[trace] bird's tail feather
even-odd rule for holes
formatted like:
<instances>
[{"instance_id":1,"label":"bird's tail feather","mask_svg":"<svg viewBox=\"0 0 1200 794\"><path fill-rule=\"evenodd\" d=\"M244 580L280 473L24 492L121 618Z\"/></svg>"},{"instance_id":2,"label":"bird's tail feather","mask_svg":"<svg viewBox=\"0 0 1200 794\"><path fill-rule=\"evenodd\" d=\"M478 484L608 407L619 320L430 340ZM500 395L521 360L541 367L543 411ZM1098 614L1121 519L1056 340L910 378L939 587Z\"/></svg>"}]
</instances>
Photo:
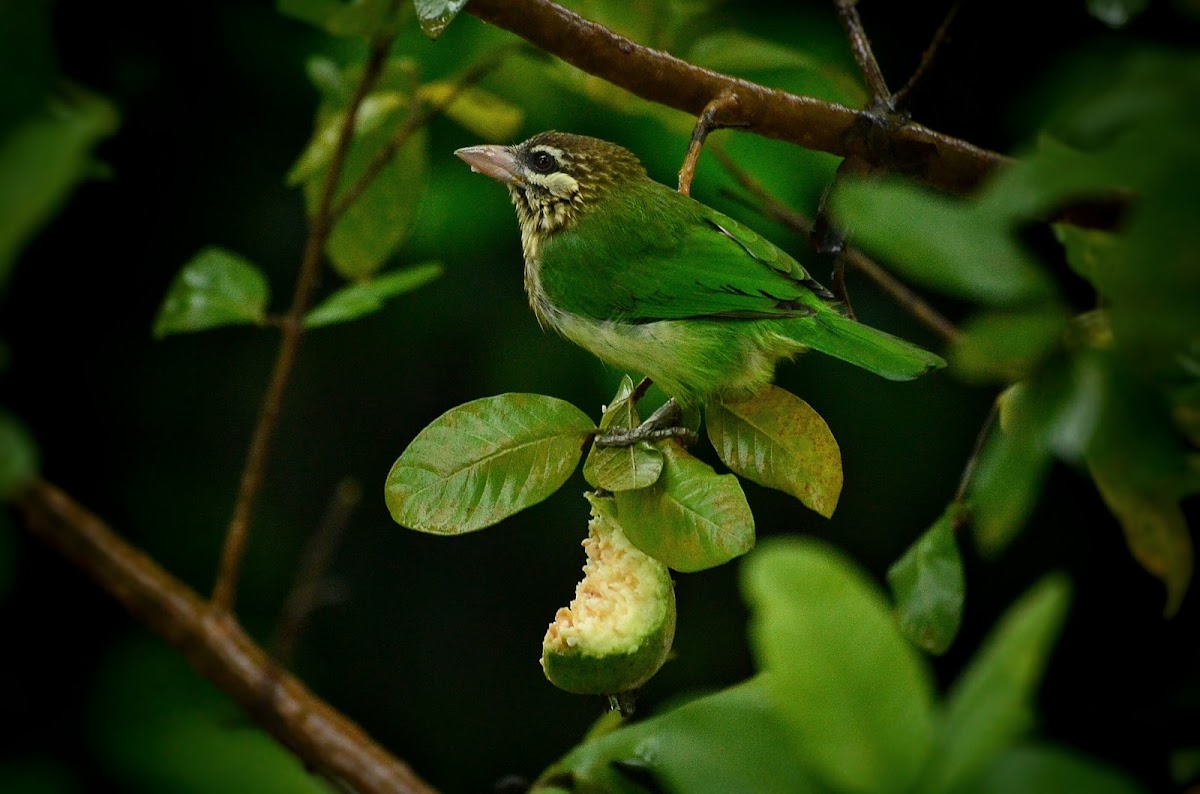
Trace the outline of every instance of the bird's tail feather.
<instances>
[{"instance_id":1,"label":"bird's tail feather","mask_svg":"<svg viewBox=\"0 0 1200 794\"><path fill-rule=\"evenodd\" d=\"M941 357L895 336L831 312L823 312L814 318L816 327L809 325L803 338L798 338L805 346L862 368L890 380L911 380L932 369L943 367L946 363Z\"/></svg>"}]
</instances>

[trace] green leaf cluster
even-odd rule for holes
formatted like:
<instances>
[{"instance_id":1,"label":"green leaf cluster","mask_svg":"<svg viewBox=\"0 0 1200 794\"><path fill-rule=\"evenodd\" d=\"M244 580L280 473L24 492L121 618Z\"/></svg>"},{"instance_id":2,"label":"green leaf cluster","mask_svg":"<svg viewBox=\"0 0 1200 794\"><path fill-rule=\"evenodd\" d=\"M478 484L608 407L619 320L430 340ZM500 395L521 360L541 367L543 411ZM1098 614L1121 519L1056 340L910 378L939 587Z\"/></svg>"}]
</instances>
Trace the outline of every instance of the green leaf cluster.
<instances>
[{"instance_id":1,"label":"green leaf cluster","mask_svg":"<svg viewBox=\"0 0 1200 794\"><path fill-rule=\"evenodd\" d=\"M743 591L751 612L750 638L759 670L753 678L728 689L693 699L637 723L617 727L612 718L541 776L537 790L644 792L649 779L662 791L850 792L919 792L1140 791L1136 785L1106 766L1032 740L1032 710L1041 676L1068 608L1069 588L1062 578L1050 575L1021 597L1006 613L944 697L937 697L928 665L902 635L882 594L850 560L818 541L778 538L747 557L742 572Z\"/></svg>"},{"instance_id":2,"label":"green leaf cluster","mask_svg":"<svg viewBox=\"0 0 1200 794\"><path fill-rule=\"evenodd\" d=\"M949 199L897 181L845 184L833 199L836 213L857 232L859 242L912 280L975 305L950 353L952 371L966 381L1008 384L999 401L1000 422L983 449L965 497L976 542L986 554L1005 548L1035 507L1046 475L1056 458L1086 470L1124 532L1133 556L1166 586L1166 614L1177 611L1192 578L1192 542L1180 503L1200 490L1200 458L1196 420L1200 398L1200 232L1194 220L1200 215L1200 105L1200 59L1193 54L1131 51L1112 61L1109 75L1094 88L1063 99L1061 111L1036 146L1001 173L971 202ZM1088 202L1118 216L1111 230L1092 230L1057 220L1064 208ZM1052 277L1068 267L1093 287L1095 304L1073 308L1061 297ZM1050 220L1062 249L1057 260L1035 255L1025 242L1027 230Z\"/></svg>"},{"instance_id":3,"label":"green leaf cluster","mask_svg":"<svg viewBox=\"0 0 1200 794\"><path fill-rule=\"evenodd\" d=\"M582 472L599 494L611 496L624 533L635 547L679 572L699 571L728 562L754 547L754 519L737 475L789 493L827 517L834 511L842 480L840 452L826 424L806 402L773 386L751 401L709 406L708 433L718 455L736 474L721 474L689 452L679 440L641 441L628 446L590 446ZM542 395L510 394L477 400L447 411L418 434L396 461L386 479L385 496L394 521L404 527L437 534L459 534L485 528L545 499L565 483L595 435L635 429L642 423L636 403L640 395L627 375L596 426L571 404Z\"/></svg>"}]
</instances>

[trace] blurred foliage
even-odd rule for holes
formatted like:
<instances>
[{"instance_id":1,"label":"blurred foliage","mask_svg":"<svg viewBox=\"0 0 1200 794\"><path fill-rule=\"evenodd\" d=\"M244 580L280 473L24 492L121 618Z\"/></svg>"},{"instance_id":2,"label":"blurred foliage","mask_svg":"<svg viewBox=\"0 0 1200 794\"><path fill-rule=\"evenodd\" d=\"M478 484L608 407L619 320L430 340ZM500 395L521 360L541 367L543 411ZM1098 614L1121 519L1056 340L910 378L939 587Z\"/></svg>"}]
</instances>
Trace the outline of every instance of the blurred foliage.
<instances>
[{"instance_id":1,"label":"blurred foliage","mask_svg":"<svg viewBox=\"0 0 1200 794\"><path fill-rule=\"evenodd\" d=\"M780 371L780 390L804 406L774 416L823 428L845 474L797 509L808 450L774 444L786 466L740 471L750 432L733 424L695 456L663 443L661 472L645 484L646 447L621 460L574 462L488 518L505 531L438 538L397 530L382 499L366 500L334 564L336 602L316 611L298 652L298 674L445 791L480 791L513 772L549 784L614 791L748 789L756 791L1134 791L1195 784L1200 698L1192 540L1200 478L1200 228L1200 68L1194 50L1197 16L1187 3L1127 1L994 10L968 3L913 112L924 125L1016 155L1016 163L966 201L894 181L840 185L833 205L855 241L921 290L960 326L948 376L884 386L816 356ZM324 248L331 265L306 324L326 327L305 342L250 550L241 617L257 636L268 636L306 534L345 475L377 484L402 448L482 395L552 394L573 455L595 427L632 427L637 412L619 408L632 383L536 326L520 288L520 242L507 199L450 155L457 147L567 128L620 142L640 154L654 178L672 184L693 122L553 59L512 47L513 37L461 14L462 2L298 0L190 5L168 31L137 8L34 0L0 5L0 329L5 342L0 482L15 487L37 467L198 588L208 587L274 342L269 296L288 294L372 42L392 41L393 53L357 116L334 204L383 157L378 177L345 210ZM327 791L163 645L129 636L128 619L55 556L0 522L0 614L15 643L0 671L19 686L7 703L20 731L0 758L0 791ZM579 745L600 704L555 691L536 664L538 633L575 581L585 481L643 505L691 517L701 552L678 578L676 655L640 694L645 720L603 717ZM570 7L638 41L770 86L859 107L865 96L834 15L824 2L791 7L678 0L641 5L581 0ZM721 145L775 196L810 213L832 179L836 157L726 131ZM859 5L878 55L894 86L911 69L943 9ZM703 157L693 193L805 257L803 242L760 218L738 198L734 181ZM861 317L918 340L920 327L866 286L850 284ZM1119 206L1116 225L1103 231L1043 222L1080 198ZM716 485L738 491L734 543L716 544L703 519ZM992 404L999 413L961 499L953 493ZM756 535L763 544L736 566L711 566L746 551ZM477 85L461 86L471 68L491 64ZM442 116L397 135L429 108ZM468 511L439 491L428 503ZM449 443L469 462L462 432Z\"/></svg>"}]
</instances>

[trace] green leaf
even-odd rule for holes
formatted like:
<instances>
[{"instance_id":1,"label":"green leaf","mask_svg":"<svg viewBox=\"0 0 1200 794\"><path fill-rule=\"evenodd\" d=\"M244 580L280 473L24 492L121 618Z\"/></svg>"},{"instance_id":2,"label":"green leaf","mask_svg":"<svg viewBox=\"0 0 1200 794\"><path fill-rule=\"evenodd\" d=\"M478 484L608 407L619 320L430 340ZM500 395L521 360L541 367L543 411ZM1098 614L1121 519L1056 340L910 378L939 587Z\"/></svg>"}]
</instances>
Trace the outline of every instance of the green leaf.
<instances>
[{"instance_id":1,"label":"green leaf","mask_svg":"<svg viewBox=\"0 0 1200 794\"><path fill-rule=\"evenodd\" d=\"M158 313L153 332L155 337L161 338L169 334L204 330L220 326L240 324L261 324L265 321L269 290L266 278L257 267L239 255L221 248L209 247L194 255L173 279Z\"/></svg>"},{"instance_id":2,"label":"green leaf","mask_svg":"<svg viewBox=\"0 0 1200 794\"><path fill-rule=\"evenodd\" d=\"M326 252L338 273L348 280L359 281L375 273L404 243L412 229L426 184L428 132L423 126L410 135L338 220L327 239ZM387 63L377 83L378 89L365 96L355 116L351 140L333 199L334 208L344 202L348 188L358 183L403 124L414 103L411 93L415 86L414 64L396 58ZM322 59L309 61L310 76L323 94L312 138L287 175L287 184L303 186L309 216L315 215L325 188L329 169L345 125L349 99L363 74L360 63L339 69Z\"/></svg>"},{"instance_id":3,"label":"green leaf","mask_svg":"<svg viewBox=\"0 0 1200 794\"><path fill-rule=\"evenodd\" d=\"M39 468L39 457L36 442L23 424L15 417L0 408L0 500L6 500L14 496L37 476Z\"/></svg>"},{"instance_id":4,"label":"green leaf","mask_svg":"<svg viewBox=\"0 0 1200 794\"><path fill-rule=\"evenodd\" d=\"M1155 385L1144 380L1133 367L1112 356L1106 357L1103 417L1084 459L1102 498L1123 529L1130 551L1141 566L1164 583L1167 590L1165 615L1174 615L1185 597L1193 574L1194 558L1191 536L1180 501L1200 491L1200 457L1180 436Z\"/></svg>"},{"instance_id":5,"label":"green leaf","mask_svg":"<svg viewBox=\"0 0 1200 794\"><path fill-rule=\"evenodd\" d=\"M949 356L953 371L965 380L1014 382L1028 376L1055 347L1059 345L1068 320L1066 313L1056 306L1050 305L1022 312L988 312L976 314L963 325Z\"/></svg>"},{"instance_id":6,"label":"green leaf","mask_svg":"<svg viewBox=\"0 0 1200 794\"><path fill-rule=\"evenodd\" d=\"M316 183L318 187L323 185L323 175L333 156L346 118L346 112L335 112L322 120L306 148L287 174L286 183L293 186L309 183ZM396 113L405 106L407 100L403 94L393 91L376 91L363 98L355 118L354 135L359 136L374 132L390 121L394 121ZM331 80L333 76L319 71L320 78ZM310 67L310 71L318 68L319 60L315 60ZM331 83L325 87L331 91L337 90L337 86Z\"/></svg>"},{"instance_id":7,"label":"green leaf","mask_svg":"<svg viewBox=\"0 0 1200 794\"><path fill-rule=\"evenodd\" d=\"M708 406L706 419L708 435L721 460L734 472L756 483L789 493L822 516L831 517L837 505L843 481L840 450L824 419L803 400L778 386L771 386L750 400L736 403L719 403Z\"/></svg>"},{"instance_id":8,"label":"green leaf","mask_svg":"<svg viewBox=\"0 0 1200 794\"><path fill-rule=\"evenodd\" d=\"M472 401L447 411L419 433L395 463L387 476L385 498L393 519L401 525L423 532L454 535L483 529L547 498L566 482L577 465L585 441L596 430L588 417L568 402L539 394L505 394Z\"/></svg>"},{"instance_id":9,"label":"green leaf","mask_svg":"<svg viewBox=\"0 0 1200 794\"><path fill-rule=\"evenodd\" d=\"M61 97L48 100L31 116L7 131L0 141L0 286L6 282L13 263L29 241L61 207L74 187L87 176L92 166L91 151L98 142L112 134L118 128L117 112L106 99L71 85Z\"/></svg>"},{"instance_id":10,"label":"green leaf","mask_svg":"<svg viewBox=\"0 0 1200 794\"><path fill-rule=\"evenodd\" d=\"M346 286L333 293L309 312L305 319L305 326L311 328L354 320L382 309L387 300L412 291L439 277L442 273L442 266L438 263L424 263L397 271L376 276L366 281Z\"/></svg>"},{"instance_id":11,"label":"green leaf","mask_svg":"<svg viewBox=\"0 0 1200 794\"><path fill-rule=\"evenodd\" d=\"M524 120L524 110L483 89L473 86L461 88L456 80L434 81L422 86L417 94L433 105L442 105L455 96L444 108L445 115L466 129L486 140L509 140L518 133Z\"/></svg>"},{"instance_id":12,"label":"green leaf","mask_svg":"<svg viewBox=\"0 0 1200 794\"><path fill-rule=\"evenodd\" d=\"M967 791L973 794L1062 794L1066 793L1107 794L1142 794L1146 790L1121 771L1063 748L1029 745L1016 747L1000 754L981 777L976 780Z\"/></svg>"},{"instance_id":13,"label":"green leaf","mask_svg":"<svg viewBox=\"0 0 1200 794\"><path fill-rule=\"evenodd\" d=\"M840 222L852 229L854 242L884 259L899 272L918 283L956 297L991 305L1003 306L1046 301L1054 295L1053 284L1020 245L1010 229L1009 217L965 201L939 196L926 189L895 180L875 182L848 181L839 185L833 196L833 207Z\"/></svg>"},{"instance_id":14,"label":"green leaf","mask_svg":"<svg viewBox=\"0 0 1200 794\"><path fill-rule=\"evenodd\" d=\"M413 133L357 200L353 202L338 221L328 239L326 251L336 271L349 280L363 279L377 271L405 242L415 221L419 202L425 188L428 156L427 149L427 131L423 128ZM380 128L356 137L347 157L335 202L365 173L370 163L392 133L392 124L399 124L399 118L394 118ZM319 178L314 177L304 185L310 213L315 210L326 170L321 169Z\"/></svg>"},{"instance_id":15,"label":"green leaf","mask_svg":"<svg viewBox=\"0 0 1200 794\"><path fill-rule=\"evenodd\" d=\"M1096 354L1079 355L1050 362L1036 370L1034 376L1007 389L998 400L999 426L994 428L981 453L967 492L967 498L976 540L982 554L991 555L1002 550L1021 528L1036 505L1055 453L1069 461L1081 457L1090 443L1099 421L1104 385Z\"/></svg>"},{"instance_id":16,"label":"green leaf","mask_svg":"<svg viewBox=\"0 0 1200 794\"><path fill-rule=\"evenodd\" d=\"M677 571L692 572L720 565L748 551L754 544L754 519L737 478L732 474L718 475L706 464L690 455L677 441L669 440L659 445L664 457L663 473L652 486L637 490L616 492L615 496L618 519L628 538L636 547Z\"/></svg>"},{"instance_id":17,"label":"green leaf","mask_svg":"<svg viewBox=\"0 0 1200 794\"><path fill-rule=\"evenodd\" d=\"M752 613L750 632L752 647L760 666L770 676L764 681L771 701L790 727L790 751L835 790L878 794L916 790L912 786L930 750L933 733L932 681L921 657L903 637L881 592L854 564L828 546L810 539L774 539L748 558L742 570L742 588Z\"/></svg>"},{"instance_id":18,"label":"green leaf","mask_svg":"<svg viewBox=\"0 0 1200 794\"><path fill-rule=\"evenodd\" d=\"M895 598L900 627L911 642L932 654L942 654L950 647L960 627L965 596L965 579L962 559L954 532L958 510L952 505L887 571L887 580Z\"/></svg>"},{"instance_id":19,"label":"green leaf","mask_svg":"<svg viewBox=\"0 0 1200 794\"><path fill-rule=\"evenodd\" d=\"M626 447L598 447L593 445L585 461L583 472L586 480L594 487L613 492L646 488L658 480L663 468L663 454L654 446L645 441ZM630 377L625 375L612 402L604 411L599 426L601 432L635 428L641 423L632 395L635 388Z\"/></svg>"},{"instance_id":20,"label":"green leaf","mask_svg":"<svg viewBox=\"0 0 1200 794\"><path fill-rule=\"evenodd\" d=\"M968 785L967 790L976 790L973 783L995 758L1023 736L1033 723L1036 689L1068 609L1069 586L1061 576L1047 576L1010 607L950 691L938 728L936 750L917 790L927 792L949 792Z\"/></svg>"},{"instance_id":21,"label":"green leaf","mask_svg":"<svg viewBox=\"0 0 1200 794\"><path fill-rule=\"evenodd\" d=\"M822 791L796 757L780 750L789 740L788 730L767 694L764 674L719 692L698 697L665 712L581 743L542 777L555 780L570 775L576 791L645 792L621 773L620 769L631 765L645 770L665 791L690 792L754 792L758 794L799 794Z\"/></svg>"},{"instance_id":22,"label":"green leaf","mask_svg":"<svg viewBox=\"0 0 1200 794\"><path fill-rule=\"evenodd\" d=\"M439 38L447 27L467 3L467 0L415 0L415 5L421 29L429 38L435 40Z\"/></svg>"}]
</instances>

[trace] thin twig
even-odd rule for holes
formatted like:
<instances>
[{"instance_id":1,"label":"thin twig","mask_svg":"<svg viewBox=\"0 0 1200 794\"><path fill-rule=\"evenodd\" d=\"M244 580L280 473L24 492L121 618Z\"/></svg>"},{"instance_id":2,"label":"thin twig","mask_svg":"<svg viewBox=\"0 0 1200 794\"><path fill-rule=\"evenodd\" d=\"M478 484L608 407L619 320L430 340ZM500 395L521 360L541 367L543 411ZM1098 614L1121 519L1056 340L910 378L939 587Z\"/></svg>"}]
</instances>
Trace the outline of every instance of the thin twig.
<instances>
[{"instance_id":1,"label":"thin twig","mask_svg":"<svg viewBox=\"0 0 1200 794\"><path fill-rule=\"evenodd\" d=\"M911 315L946 341L952 343L957 340L960 333L953 324L917 294L868 257L860 250L852 246L845 246L841 253L845 261L873 282ZM725 151L717 147L710 147L710 151L737 182L760 202L761 206L756 208L794 231L809 239L814 232L813 223L803 215L785 206L773 196L756 180L739 167Z\"/></svg>"},{"instance_id":2,"label":"thin twig","mask_svg":"<svg viewBox=\"0 0 1200 794\"><path fill-rule=\"evenodd\" d=\"M964 467L959 483L952 501L958 505L964 502L986 442L998 417L999 411L999 401L994 401L979 431L971 453Z\"/></svg>"},{"instance_id":3,"label":"thin twig","mask_svg":"<svg viewBox=\"0 0 1200 794\"><path fill-rule=\"evenodd\" d=\"M961 0L955 0L933 36L930 43L924 51L918 65L904 86L893 94L891 102L894 108L900 109L905 107L909 102L914 91L928 73L948 36L949 29L955 18L961 6Z\"/></svg>"},{"instance_id":4,"label":"thin twig","mask_svg":"<svg viewBox=\"0 0 1200 794\"><path fill-rule=\"evenodd\" d=\"M842 156L858 154L868 158L877 157L860 137L850 133L861 113L841 105L796 95L695 66L669 54L640 45L548 0L473 0L465 6L465 12L518 35L544 51L647 100L698 116L714 98L730 91L738 96L737 115L725 119L754 133ZM995 170L1009 163L1009 158L910 122L889 132L892 152L901 152L909 175L957 195L970 192Z\"/></svg>"},{"instance_id":5,"label":"thin twig","mask_svg":"<svg viewBox=\"0 0 1200 794\"><path fill-rule=\"evenodd\" d=\"M361 78L347 108L346 114L313 217L290 308L284 319L279 347L270 382L262 401L257 423L252 436L223 550L212 596L213 608L219 612L232 613L235 604L238 579L258 498L264 481L266 467L284 395L296 361L304 331L303 319L313 300L318 280L323 248L333 227L332 202L352 139L358 109L378 78L391 48L392 36L380 36L373 44Z\"/></svg>"},{"instance_id":6,"label":"thin twig","mask_svg":"<svg viewBox=\"0 0 1200 794\"><path fill-rule=\"evenodd\" d=\"M273 657L280 666L288 667L298 641L312 613L319 605L321 592L327 570L344 536L352 515L362 498L362 485L353 479L348 478L339 482L320 523L306 544L293 581L293 586L283 607L271 648Z\"/></svg>"},{"instance_id":7,"label":"thin twig","mask_svg":"<svg viewBox=\"0 0 1200 794\"><path fill-rule=\"evenodd\" d=\"M18 496L15 505L30 530L85 572L141 622L175 646L199 673L215 684L252 715L275 738L298 755L307 766L333 778L347 781L360 794L431 794L435 790L402 762L370 739L360 727L307 689L298 679L278 669L228 612L215 610L194 591L159 566L155 561L116 535L109 527L55 486L37 480Z\"/></svg>"},{"instance_id":8,"label":"thin twig","mask_svg":"<svg viewBox=\"0 0 1200 794\"><path fill-rule=\"evenodd\" d=\"M891 107L892 96L880 67L874 54L857 10L857 0L836 0L838 15L846 34L860 72L871 94L871 107Z\"/></svg>"}]
</instances>

